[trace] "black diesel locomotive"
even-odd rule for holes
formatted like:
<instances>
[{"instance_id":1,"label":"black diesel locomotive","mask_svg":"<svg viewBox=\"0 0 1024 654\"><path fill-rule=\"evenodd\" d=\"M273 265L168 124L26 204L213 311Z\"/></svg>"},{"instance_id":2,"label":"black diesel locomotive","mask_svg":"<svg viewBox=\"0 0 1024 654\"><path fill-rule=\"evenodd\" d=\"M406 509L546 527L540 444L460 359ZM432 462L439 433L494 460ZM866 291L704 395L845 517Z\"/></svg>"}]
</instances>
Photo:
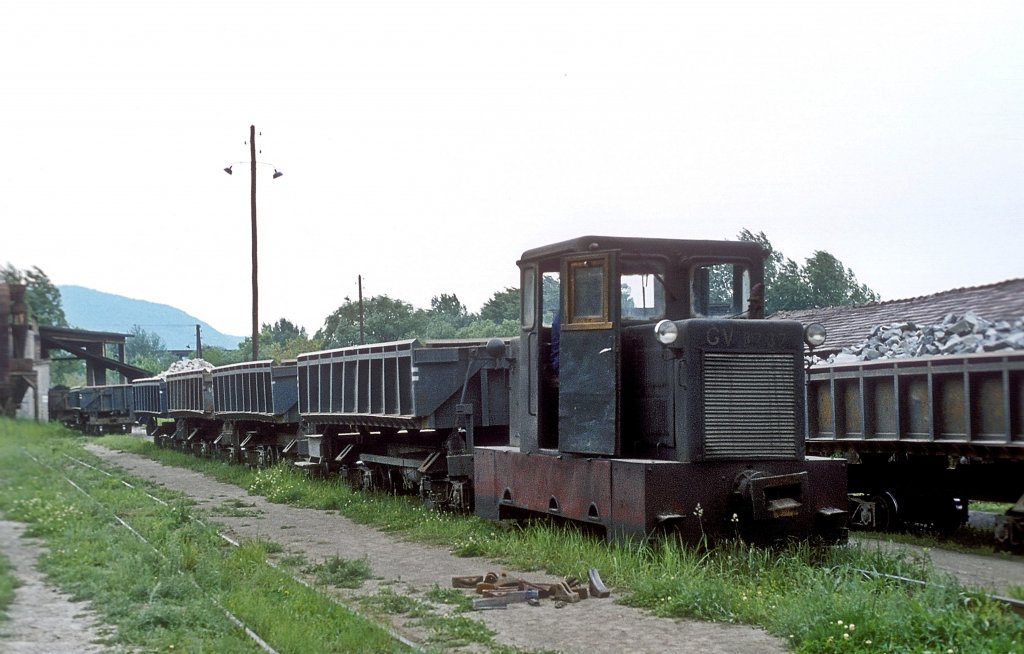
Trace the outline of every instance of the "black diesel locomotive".
<instances>
[{"instance_id":1,"label":"black diesel locomotive","mask_svg":"<svg viewBox=\"0 0 1024 654\"><path fill-rule=\"evenodd\" d=\"M134 404L137 415L175 419L156 432L158 442L258 465L290 457L299 466L342 475L358 486L413 490L433 505L469 509L492 520L541 514L593 525L612 538L643 537L662 531L677 532L690 541L738 534L750 540L817 537L838 541L846 537L846 461L805 455L804 328L796 322L763 320L763 248L753 243L586 236L525 252L521 259L521 333L507 340L422 342L414 340L313 352L281 364L264 361L168 374L165 379L136 380ZM824 334L812 333L816 345Z\"/></svg>"}]
</instances>

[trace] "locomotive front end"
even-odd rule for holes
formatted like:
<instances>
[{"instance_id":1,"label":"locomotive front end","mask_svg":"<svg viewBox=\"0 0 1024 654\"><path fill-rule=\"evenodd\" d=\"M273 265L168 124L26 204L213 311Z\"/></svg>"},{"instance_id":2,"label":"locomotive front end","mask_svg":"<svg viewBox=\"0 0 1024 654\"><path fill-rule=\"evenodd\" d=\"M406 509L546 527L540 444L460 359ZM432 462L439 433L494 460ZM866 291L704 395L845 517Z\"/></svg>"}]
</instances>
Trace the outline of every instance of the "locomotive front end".
<instances>
[{"instance_id":1,"label":"locomotive front end","mask_svg":"<svg viewBox=\"0 0 1024 654\"><path fill-rule=\"evenodd\" d=\"M660 510L659 520L682 522L684 530L740 536L747 540L770 541L811 535L832 541L844 540L846 531L845 461L805 457L803 346L806 332L799 323L788 321L691 319L655 325L652 339L635 342L640 348L648 344L664 362L668 383L661 386L670 395L671 457L687 466L685 484L666 496L674 498L675 507ZM692 504L702 502L698 523L694 525ZM691 488L701 488L706 497L700 501Z\"/></svg>"}]
</instances>

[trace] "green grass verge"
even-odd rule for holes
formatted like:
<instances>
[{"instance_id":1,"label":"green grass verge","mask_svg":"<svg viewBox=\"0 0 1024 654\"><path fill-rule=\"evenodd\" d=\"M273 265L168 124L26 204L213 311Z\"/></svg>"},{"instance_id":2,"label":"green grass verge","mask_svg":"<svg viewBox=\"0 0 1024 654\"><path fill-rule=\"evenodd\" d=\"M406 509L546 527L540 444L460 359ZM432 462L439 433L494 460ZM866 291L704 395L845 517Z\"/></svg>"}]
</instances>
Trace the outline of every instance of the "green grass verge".
<instances>
[{"instance_id":1,"label":"green grass verge","mask_svg":"<svg viewBox=\"0 0 1024 654\"><path fill-rule=\"evenodd\" d=\"M87 601L114 630L108 637L110 643L144 651L235 652L261 651L216 605L225 607L279 652L309 653L332 651L407 652L376 623L359 617L266 563L267 543L257 541L236 549L228 545L211 529L192 520L184 501L161 507L143 494L97 472L72 464L63 454L89 459L77 440L62 429L0 419L0 510L7 518L28 524L27 534L43 539L49 551L40 558L40 570L75 599ZM154 545L147 545L114 519L116 513ZM77 491L62 478L63 473L85 489L93 499Z\"/></svg>"},{"instance_id":2,"label":"green grass verge","mask_svg":"<svg viewBox=\"0 0 1024 654\"><path fill-rule=\"evenodd\" d=\"M1 551L0 554L0 623L7 619L7 611L14 598L15 589L18 587L19 583L16 577L14 577L12 568L9 561Z\"/></svg>"},{"instance_id":3,"label":"green grass verge","mask_svg":"<svg viewBox=\"0 0 1024 654\"><path fill-rule=\"evenodd\" d=\"M357 559L350 559L334 556L320 563L305 568L302 572L314 576L318 583L343 588L355 589L361 587L363 582L372 577L372 570L367 558Z\"/></svg>"},{"instance_id":4,"label":"green grass verge","mask_svg":"<svg viewBox=\"0 0 1024 654\"><path fill-rule=\"evenodd\" d=\"M977 511L995 513L1004 513L1015 505L1012 503L980 502L971 501L969 505L970 510Z\"/></svg>"},{"instance_id":5,"label":"green grass verge","mask_svg":"<svg viewBox=\"0 0 1024 654\"><path fill-rule=\"evenodd\" d=\"M462 556L487 556L524 569L543 569L554 574L584 578L589 567L597 567L607 584L625 592L624 602L663 616L696 618L758 625L787 640L796 652L1024 652L1024 621L1002 606L938 573L921 557L883 553L869 547L817 547L801 544L781 549L764 549L733 542L709 551L679 545L672 541L611 546L573 530L540 525L525 527L495 524L471 517L425 511L414 499L351 491L337 479L310 479L285 465L253 471L158 448L140 439L107 436L101 442L169 463L200 470L278 502L338 511L353 520L400 534L404 538L447 545ZM382 612L414 612L418 608L383 592L370 604ZM928 586L909 585L863 574L858 569L934 582Z\"/></svg>"}]
</instances>

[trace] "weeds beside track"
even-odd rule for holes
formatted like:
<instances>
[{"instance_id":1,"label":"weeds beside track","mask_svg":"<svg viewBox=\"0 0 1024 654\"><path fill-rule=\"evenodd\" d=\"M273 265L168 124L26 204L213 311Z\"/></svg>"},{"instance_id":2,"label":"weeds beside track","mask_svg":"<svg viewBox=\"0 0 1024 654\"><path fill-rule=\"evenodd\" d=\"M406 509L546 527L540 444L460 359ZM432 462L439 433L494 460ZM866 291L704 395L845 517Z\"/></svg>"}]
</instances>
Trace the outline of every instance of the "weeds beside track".
<instances>
[{"instance_id":1,"label":"weeds beside track","mask_svg":"<svg viewBox=\"0 0 1024 654\"><path fill-rule=\"evenodd\" d=\"M588 566L597 567L607 583L625 592L623 602L665 616L759 625L787 640L797 652L1024 652L1024 621L978 589L968 588L934 571L927 556L886 553L862 547L814 547L805 543L769 550L734 541L710 550L681 546L671 540L612 547L574 530L535 525L525 528L497 525L472 518L425 512L413 499L353 492L334 479L310 479L287 467L250 471L153 447L137 439L113 438L104 441L173 464L199 469L276 501L312 508L337 510L351 519L399 533L405 539L447 543L457 555L490 557L521 569L542 569L553 574L582 578ZM929 583L915 588L890 577L912 578ZM879 574L872 579L864 570Z\"/></svg>"},{"instance_id":2,"label":"weeds beside track","mask_svg":"<svg viewBox=\"0 0 1024 654\"><path fill-rule=\"evenodd\" d=\"M360 618L266 563L266 548L258 542L235 548L226 544L213 529L191 519L187 505L171 497L155 503L145 491L125 485L99 471L78 466L60 455L79 448L69 439L53 438L32 424L0 423L0 508L8 518L28 523L30 534L46 541L49 551L41 560L41 568L76 599L85 600L115 629L108 644L167 651L276 652L368 651L377 652L411 651L374 622ZM15 428L22 439L13 439Z\"/></svg>"}]
</instances>

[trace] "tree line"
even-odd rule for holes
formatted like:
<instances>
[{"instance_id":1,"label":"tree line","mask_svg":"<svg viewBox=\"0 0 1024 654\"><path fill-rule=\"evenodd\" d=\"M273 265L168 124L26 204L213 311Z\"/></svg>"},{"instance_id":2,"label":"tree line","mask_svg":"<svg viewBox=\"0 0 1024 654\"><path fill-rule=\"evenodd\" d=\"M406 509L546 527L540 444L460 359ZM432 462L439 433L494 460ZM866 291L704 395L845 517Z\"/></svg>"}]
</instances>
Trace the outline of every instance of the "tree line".
<instances>
[{"instance_id":1,"label":"tree line","mask_svg":"<svg viewBox=\"0 0 1024 654\"><path fill-rule=\"evenodd\" d=\"M471 313L455 294L442 293L433 297L429 309L419 309L407 302L384 294L363 300L361 325L359 303L348 297L325 320L323 326L312 335L286 318L260 325L261 359L288 360L306 352L356 345L361 342L372 343L411 339L454 339L517 335L520 297L518 288L509 287L495 292L478 313ZM855 273L827 251L817 250L800 265L774 248L764 232L755 233L743 228L737 240L759 243L767 252L765 263L765 303L767 316L779 311L831 306L859 305L880 300L878 294L857 280ZM0 272L4 282L26 284L30 318L41 325L70 327L61 305L60 291L37 266L22 272L8 263ZM156 372L166 370L178 356L168 352L161 338L136 325L130 330L126 345L126 360L133 365ZM225 365L251 359L251 338L247 338L235 349L203 347L203 358L214 365ZM60 361L50 368L54 383L81 384L85 379L78 362Z\"/></svg>"}]
</instances>

